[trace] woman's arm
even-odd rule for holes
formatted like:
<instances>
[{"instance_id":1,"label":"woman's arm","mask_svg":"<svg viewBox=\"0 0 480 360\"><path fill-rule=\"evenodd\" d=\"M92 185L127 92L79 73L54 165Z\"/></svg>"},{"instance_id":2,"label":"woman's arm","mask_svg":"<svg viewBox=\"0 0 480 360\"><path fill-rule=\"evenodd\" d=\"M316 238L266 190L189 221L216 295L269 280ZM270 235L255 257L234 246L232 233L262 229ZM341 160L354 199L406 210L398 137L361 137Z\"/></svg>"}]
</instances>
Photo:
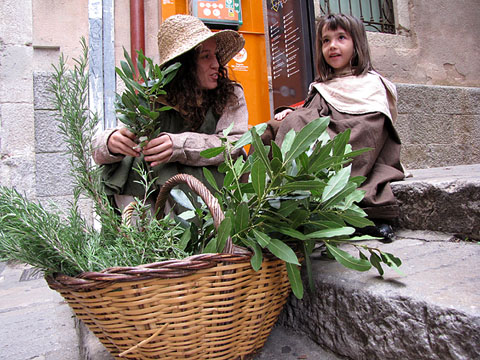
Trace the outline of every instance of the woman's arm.
<instances>
[{"instance_id":1,"label":"woman's arm","mask_svg":"<svg viewBox=\"0 0 480 360\"><path fill-rule=\"evenodd\" d=\"M233 121L234 125L227 138L230 141L238 140L248 129L248 112L243 89L239 86L235 86L235 94L238 99L237 103L226 108L223 114L218 121L215 134L208 134L192 132L186 132L178 134L162 133L158 138L151 141L152 146L154 141L159 140L157 146L163 146L163 152L149 155L148 145L144 148L145 161L151 161L151 165L154 166L161 162L178 162L186 165L199 166L219 165L223 160L223 155L208 159L201 157L200 152L206 149L221 146L221 142L220 137L224 137L223 130L229 127ZM165 156L169 151L169 140L170 144L171 154L169 158L165 160ZM234 155L240 154L242 149L238 149Z\"/></svg>"}]
</instances>

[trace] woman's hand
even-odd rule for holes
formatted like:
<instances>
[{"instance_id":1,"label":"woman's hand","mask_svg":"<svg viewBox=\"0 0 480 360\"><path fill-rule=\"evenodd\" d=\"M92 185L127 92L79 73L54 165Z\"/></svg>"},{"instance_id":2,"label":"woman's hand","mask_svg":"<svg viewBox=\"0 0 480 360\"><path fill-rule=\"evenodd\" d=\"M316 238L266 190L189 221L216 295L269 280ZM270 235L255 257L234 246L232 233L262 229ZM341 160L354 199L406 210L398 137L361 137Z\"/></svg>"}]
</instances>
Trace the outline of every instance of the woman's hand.
<instances>
[{"instance_id":1,"label":"woman's hand","mask_svg":"<svg viewBox=\"0 0 480 360\"><path fill-rule=\"evenodd\" d=\"M149 162L152 167L153 167L161 163L164 163L168 161L173 153L173 143L169 135L165 134L160 136L149 141L143 148L143 152L145 161Z\"/></svg>"},{"instance_id":2,"label":"woman's hand","mask_svg":"<svg viewBox=\"0 0 480 360\"><path fill-rule=\"evenodd\" d=\"M111 134L107 142L107 146L109 150L112 154L120 154L135 157L139 156L141 150L137 146L136 140L136 136L130 131L126 128L122 127Z\"/></svg>"},{"instance_id":3,"label":"woman's hand","mask_svg":"<svg viewBox=\"0 0 480 360\"><path fill-rule=\"evenodd\" d=\"M286 109L274 115L274 119L278 121L280 121L284 119L289 113L293 112L293 110L291 109Z\"/></svg>"}]
</instances>

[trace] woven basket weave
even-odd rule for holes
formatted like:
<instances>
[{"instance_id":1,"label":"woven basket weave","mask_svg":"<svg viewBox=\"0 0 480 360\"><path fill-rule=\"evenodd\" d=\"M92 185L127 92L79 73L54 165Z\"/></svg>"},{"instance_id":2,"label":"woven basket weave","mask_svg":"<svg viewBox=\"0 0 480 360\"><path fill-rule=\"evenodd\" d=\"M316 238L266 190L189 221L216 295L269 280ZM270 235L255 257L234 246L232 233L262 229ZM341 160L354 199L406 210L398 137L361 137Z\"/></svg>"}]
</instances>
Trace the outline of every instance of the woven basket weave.
<instances>
[{"instance_id":1,"label":"woven basket weave","mask_svg":"<svg viewBox=\"0 0 480 360\"><path fill-rule=\"evenodd\" d=\"M195 255L183 260L172 260L132 267L112 268L96 273L84 273L76 277L58 275L46 279L50 287L62 295L76 314L99 339L112 355L119 359L191 359L226 360L241 359L263 346L290 292L290 286L285 264L282 260L265 257L260 270L256 272L250 266L251 253L233 245L230 238L223 253ZM163 186L159 198L160 208L171 188L184 182L205 201L212 214L216 228L222 222L223 215L217 201L199 181L188 175L181 174L173 177Z\"/></svg>"}]
</instances>

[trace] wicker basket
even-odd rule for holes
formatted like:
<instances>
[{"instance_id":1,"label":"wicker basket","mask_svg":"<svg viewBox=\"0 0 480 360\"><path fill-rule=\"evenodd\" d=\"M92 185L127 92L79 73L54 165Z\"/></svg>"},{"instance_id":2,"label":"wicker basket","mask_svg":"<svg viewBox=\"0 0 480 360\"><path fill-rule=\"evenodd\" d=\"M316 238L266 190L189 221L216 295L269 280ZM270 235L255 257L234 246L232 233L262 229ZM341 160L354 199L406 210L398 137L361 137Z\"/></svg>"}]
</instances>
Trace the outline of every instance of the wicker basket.
<instances>
[{"instance_id":1,"label":"wicker basket","mask_svg":"<svg viewBox=\"0 0 480 360\"><path fill-rule=\"evenodd\" d=\"M172 260L132 267L112 268L96 273L84 273L76 277L60 275L47 278L48 285L63 296L76 314L99 339L112 355L119 359L210 359L224 360L241 359L263 346L290 292L290 287L285 264L282 260L265 257L261 269L255 273L250 264L251 253L232 245L230 238L223 253L195 255L183 260ZM224 218L217 201L199 181L188 175L179 174L173 177L163 186L158 202L161 208L171 188L181 183L185 183L204 200L212 214L216 228Z\"/></svg>"}]
</instances>

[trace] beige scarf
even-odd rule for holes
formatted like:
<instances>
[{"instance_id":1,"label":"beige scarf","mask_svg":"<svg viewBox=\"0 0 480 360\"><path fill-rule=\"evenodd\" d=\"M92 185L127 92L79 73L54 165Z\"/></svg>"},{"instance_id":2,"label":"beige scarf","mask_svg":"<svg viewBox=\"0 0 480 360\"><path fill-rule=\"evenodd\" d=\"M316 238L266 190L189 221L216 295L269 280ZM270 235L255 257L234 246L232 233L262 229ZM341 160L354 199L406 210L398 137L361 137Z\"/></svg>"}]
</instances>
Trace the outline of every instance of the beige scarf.
<instances>
[{"instance_id":1,"label":"beige scarf","mask_svg":"<svg viewBox=\"0 0 480 360\"><path fill-rule=\"evenodd\" d=\"M394 123L397 117L397 92L394 84L377 73L370 70L367 74L358 76L350 75L342 77L338 77L325 82L311 84L321 95L327 103L331 104L337 111L352 114L362 114L374 112L380 112L384 114Z\"/></svg>"}]
</instances>

